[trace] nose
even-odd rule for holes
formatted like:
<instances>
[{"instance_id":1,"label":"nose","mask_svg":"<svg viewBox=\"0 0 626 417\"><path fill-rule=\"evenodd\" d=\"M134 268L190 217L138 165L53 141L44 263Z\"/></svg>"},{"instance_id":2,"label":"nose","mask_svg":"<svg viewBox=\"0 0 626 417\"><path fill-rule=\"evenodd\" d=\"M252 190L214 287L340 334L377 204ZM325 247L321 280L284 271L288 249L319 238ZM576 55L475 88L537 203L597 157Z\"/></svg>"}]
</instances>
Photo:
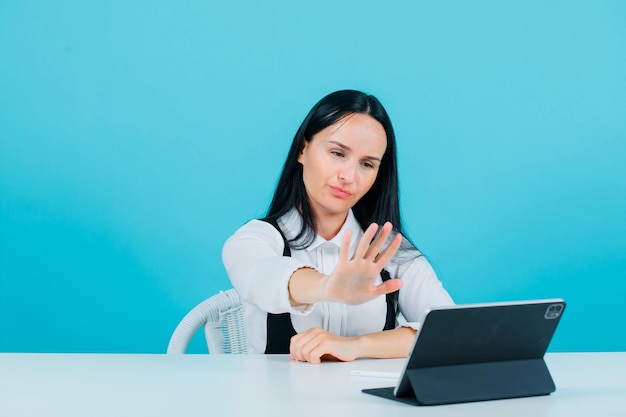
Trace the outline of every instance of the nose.
<instances>
[{"instance_id":1,"label":"nose","mask_svg":"<svg viewBox=\"0 0 626 417\"><path fill-rule=\"evenodd\" d=\"M353 182L355 178L356 172L356 165L352 163L346 163L340 167L338 174L339 179L344 182Z\"/></svg>"}]
</instances>

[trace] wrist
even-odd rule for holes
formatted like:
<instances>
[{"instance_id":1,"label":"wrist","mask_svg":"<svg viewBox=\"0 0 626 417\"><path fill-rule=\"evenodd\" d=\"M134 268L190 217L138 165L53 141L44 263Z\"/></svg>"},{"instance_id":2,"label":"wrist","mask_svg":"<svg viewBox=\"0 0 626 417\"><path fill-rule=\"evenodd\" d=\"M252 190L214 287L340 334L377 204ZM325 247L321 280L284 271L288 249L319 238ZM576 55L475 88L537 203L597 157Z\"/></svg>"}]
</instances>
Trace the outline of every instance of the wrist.
<instances>
[{"instance_id":1,"label":"wrist","mask_svg":"<svg viewBox=\"0 0 626 417\"><path fill-rule=\"evenodd\" d=\"M372 357L372 355L368 354L368 347L371 346L371 342L368 342L368 334L361 335L352 337L353 349L355 357L356 358Z\"/></svg>"},{"instance_id":2,"label":"wrist","mask_svg":"<svg viewBox=\"0 0 626 417\"><path fill-rule=\"evenodd\" d=\"M325 291L326 290L328 277L311 267L306 266L295 270L288 282L289 297L293 306L308 305L324 301L328 301Z\"/></svg>"},{"instance_id":3,"label":"wrist","mask_svg":"<svg viewBox=\"0 0 626 417\"><path fill-rule=\"evenodd\" d=\"M329 291L329 284L330 275L320 274L318 281L319 288L319 292L318 296L319 298L319 302L330 301L334 301Z\"/></svg>"}]
</instances>

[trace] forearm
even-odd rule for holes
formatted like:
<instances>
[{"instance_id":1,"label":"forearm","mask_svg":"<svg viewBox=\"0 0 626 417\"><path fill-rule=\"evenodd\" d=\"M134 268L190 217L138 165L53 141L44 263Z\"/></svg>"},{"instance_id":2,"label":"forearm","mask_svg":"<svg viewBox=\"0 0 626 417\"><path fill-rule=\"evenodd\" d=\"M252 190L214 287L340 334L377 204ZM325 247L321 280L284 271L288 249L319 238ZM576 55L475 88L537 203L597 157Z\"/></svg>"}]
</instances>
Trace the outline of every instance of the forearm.
<instances>
[{"instance_id":1,"label":"forearm","mask_svg":"<svg viewBox=\"0 0 626 417\"><path fill-rule=\"evenodd\" d=\"M289 280L293 273L301 268L310 266L296 258L283 256L284 242L277 230L267 223L254 220L243 226L225 242L222 254L224 266L233 285L243 300L257 306L264 311L274 313L289 312L292 308L288 287Z\"/></svg>"},{"instance_id":2,"label":"forearm","mask_svg":"<svg viewBox=\"0 0 626 417\"><path fill-rule=\"evenodd\" d=\"M355 338L354 341L357 347L357 358L398 358L407 357L411 348L416 332L414 329L407 327L400 327L396 329L362 335Z\"/></svg>"},{"instance_id":3,"label":"forearm","mask_svg":"<svg viewBox=\"0 0 626 417\"><path fill-rule=\"evenodd\" d=\"M352 337L343 337L318 328L313 328L298 334L291 339L290 348L290 355L293 359L313 363L319 363L324 359L334 359L342 361L352 361L359 358L402 358L407 357L416 333L413 329L403 327L396 329Z\"/></svg>"}]
</instances>

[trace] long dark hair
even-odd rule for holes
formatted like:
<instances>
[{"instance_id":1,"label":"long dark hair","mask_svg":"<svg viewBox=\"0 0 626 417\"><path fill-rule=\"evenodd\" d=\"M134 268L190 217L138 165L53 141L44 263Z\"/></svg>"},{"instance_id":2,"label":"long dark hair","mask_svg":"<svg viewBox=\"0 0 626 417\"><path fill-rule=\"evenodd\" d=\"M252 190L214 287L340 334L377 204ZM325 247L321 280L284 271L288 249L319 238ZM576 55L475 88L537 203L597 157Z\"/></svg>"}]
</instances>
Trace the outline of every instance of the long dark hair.
<instances>
[{"instance_id":1,"label":"long dark hair","mask_svg":"<svg viewBox=\"0 0 626 417\"><path fill-rule=\"evenodd\" d=\"M381 226L387 221L391 222L396 233L402 233L405 238L402 246L406 249L415 249L414 245L409 241L404 232L400 214L396 145L395 134L388 114L377 98L359 91L351 90L342 90L331 93L320 100L310 111L300 126L295 135L284 165L265 219L269 221L275 221L294 207L299 208L304 221L298 234L288 244L295 248L306 248L314 241L316 224L307 196L302 174L303 170L298 158L305 141L310 142L317 133L345 117L356 113L367 114L379 122L385 130L387 138L387 146L380 165L376 180L370 189L352 208L355 217L364 231L373 222Z\"/></svg>"}]
</instances>

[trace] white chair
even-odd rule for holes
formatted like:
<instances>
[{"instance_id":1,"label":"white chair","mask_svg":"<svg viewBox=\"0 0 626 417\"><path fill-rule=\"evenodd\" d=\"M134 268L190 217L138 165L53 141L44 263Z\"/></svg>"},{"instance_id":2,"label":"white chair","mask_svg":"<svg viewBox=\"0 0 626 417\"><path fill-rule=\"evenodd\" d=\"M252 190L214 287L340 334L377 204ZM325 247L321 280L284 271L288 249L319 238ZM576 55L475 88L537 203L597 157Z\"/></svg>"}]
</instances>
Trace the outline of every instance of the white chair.
<instances>
[{"instance_id":1,"label":"white chair","mask_svg":"<svg viewBox=\"0 0 626 417\"><path fill-rule=\"evenodd\" d=\"M222 291L199 304L186 314L174 331L170 339L167 350L167 354L182 354L186 352L189 342L199 329L203 326L209 353L214 354L230 353L235 354L247 354L247 342L244 321L243 306L238 295L233 288L226 291Z\"/></svg>"}]
</instances>

